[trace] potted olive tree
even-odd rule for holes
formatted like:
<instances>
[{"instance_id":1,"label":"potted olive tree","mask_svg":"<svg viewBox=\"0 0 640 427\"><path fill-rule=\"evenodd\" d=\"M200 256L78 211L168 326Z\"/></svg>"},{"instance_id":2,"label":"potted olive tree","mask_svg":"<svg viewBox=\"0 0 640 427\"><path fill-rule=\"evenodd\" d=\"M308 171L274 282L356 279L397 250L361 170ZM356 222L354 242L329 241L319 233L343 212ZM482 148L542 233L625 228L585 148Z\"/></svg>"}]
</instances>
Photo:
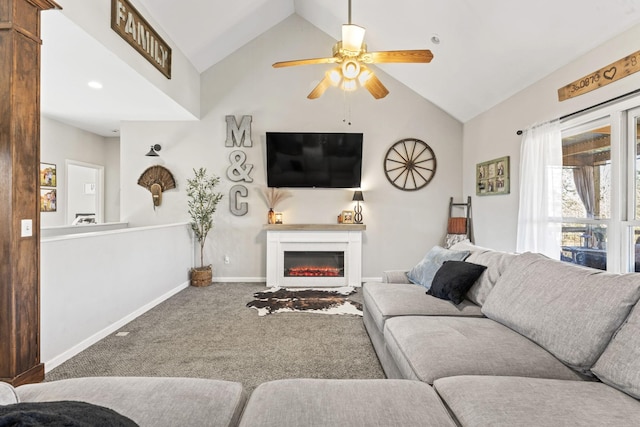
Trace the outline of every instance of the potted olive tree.
<instances>
[{"instance_id":1,"label":"potted olive tree","mask_svg":"<svg viewBox=\"0 0 640 427\"><path fill-rule=\"evenodd\" d=\"M220 178L214 175L208 176L205 168L201 168L197 170L193 169L194 177L187 180L188 212L191 218L191 227L200 246L200 267L193 268L191 272L191 286L209 286L212 282L212 265L204 266L204 248L207 236L209 232L213 227L213 215L216 211L217 205L223 196L222 193L215 192L215 187L219 184Z\"/></svg>"}]
</instances>

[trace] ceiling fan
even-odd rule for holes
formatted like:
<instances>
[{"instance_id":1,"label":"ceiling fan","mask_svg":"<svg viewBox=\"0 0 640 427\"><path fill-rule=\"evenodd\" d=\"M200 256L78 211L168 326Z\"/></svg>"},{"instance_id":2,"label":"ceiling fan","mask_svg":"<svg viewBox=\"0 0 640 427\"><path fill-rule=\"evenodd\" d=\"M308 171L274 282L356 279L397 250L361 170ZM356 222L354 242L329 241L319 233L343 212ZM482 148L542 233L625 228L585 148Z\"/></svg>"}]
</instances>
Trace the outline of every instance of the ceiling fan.
<instances>
[{"instance_id":1,"label":"ceiling fan","mask_svg":"<svg viewBox=\"0 0 640 427\"><path fill-rule=\"evenodd\" d=\"M328 71L318 85L309 93L308 98L313 99L319 98L330 86L339 86L346 91L357 90L358 84L364 87L377 99L383 98L390 92L366 65L373 63L429 63L433 57L431 50L404 50L368 52L364 40L365 28L351 23L351 0L348 1L348 24L342 24L342 40L337 42L333 47L333 57L294 60L273 63L273 67L277 68L301 65L332 63L340 65Z\"/></svg>"}]
</instances>

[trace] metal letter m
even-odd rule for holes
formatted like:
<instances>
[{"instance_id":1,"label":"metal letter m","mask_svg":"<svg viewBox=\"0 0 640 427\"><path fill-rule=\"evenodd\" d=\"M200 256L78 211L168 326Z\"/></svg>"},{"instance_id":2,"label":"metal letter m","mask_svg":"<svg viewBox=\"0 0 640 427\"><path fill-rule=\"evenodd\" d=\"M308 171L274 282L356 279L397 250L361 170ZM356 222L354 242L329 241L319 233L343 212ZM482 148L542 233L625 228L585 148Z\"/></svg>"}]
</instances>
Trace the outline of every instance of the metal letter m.
<instances>
[{"instance_id":1,"label":"metal letter m","mask_svg":"<svg viewBox=\"0 0 640 427\"><path fill-rule=\"evenodd\" d=\"M227 136L225 146L228 147L239 146L252 147L251 132L251 126L252 116L246 115L242 117L242 119L239 127L234 116L226 116L227 130Z\"/></svg>"}]
</instances>

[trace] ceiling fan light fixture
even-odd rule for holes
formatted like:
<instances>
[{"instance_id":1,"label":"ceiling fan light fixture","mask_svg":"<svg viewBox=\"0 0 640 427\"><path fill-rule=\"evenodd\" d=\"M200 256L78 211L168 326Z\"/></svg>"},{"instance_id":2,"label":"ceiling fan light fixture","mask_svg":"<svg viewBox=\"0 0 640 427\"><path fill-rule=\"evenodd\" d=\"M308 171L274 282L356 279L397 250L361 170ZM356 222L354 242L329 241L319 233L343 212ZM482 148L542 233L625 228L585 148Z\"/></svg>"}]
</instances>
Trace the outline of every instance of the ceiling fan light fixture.
<instances>
[{"instance_id":1,"label":"ceiling fan light fixture","mask_svg":"<svg viewBox=\"0 0 640 427\"><path fill-rule=\"evenodd\" d=\"M355 79L344 79L343 83L342 84L342 89L347 92L354 91L357 89L357 84Z\"/></svg>"},{"instance_id":2,"label":"ceiling fan light fixture","mask_svg":"<svg viewBox=\"0 0 640 427\"><path fill-rule=\"evenodd\" d=\"M356 60L350 59L343 62L342 67L342 72L344 77L348 79L355 79L360 73L360 64Z\"/></svg>"},{"instance_id":3,"label":"ceiling fan light fixture","mask_svg":"<svg viewBox=\"0 0 640 427\"><path fill-rule=\"evenodd\" d=\"M353 54L358 55L361 51L365 33L365 28L352 24L342 24L342 46L343 50Z\"/></svg>"},{"instance_id":4,"label":"ceiling fan light fixture","mask_svg":"<svg viewBox=\"0 0 640 427\"><path fill-rule=\"evenodd\" d=\"M363 69L361 73L359 74L358 79L359 82L363 87L367 81L373 76L373 74L370 70L366 69Z\"/></svg>"},{"instance_id":5,"label":"ceiling fan light fixture","mask_svg":"<svg viewBox=\"0 0 640 427\"><path fill-rule=\"evenodd\" d=\"M340 72L340 68L335 68L327 72L327 76L328 76L333 86L337 86L341 81L342 80L342 76Z\"/></svg>"}]
</instances>

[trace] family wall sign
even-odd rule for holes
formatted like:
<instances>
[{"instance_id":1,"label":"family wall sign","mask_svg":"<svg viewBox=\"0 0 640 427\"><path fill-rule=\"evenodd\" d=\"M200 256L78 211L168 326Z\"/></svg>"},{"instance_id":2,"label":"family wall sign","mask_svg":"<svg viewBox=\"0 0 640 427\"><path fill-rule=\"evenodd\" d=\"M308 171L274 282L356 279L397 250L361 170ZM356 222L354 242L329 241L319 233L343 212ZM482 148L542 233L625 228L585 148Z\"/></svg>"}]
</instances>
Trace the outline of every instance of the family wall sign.
<instances>
[{"instance_id":1,"label":"family wall sign","mask_svg":"<svg viewBox=\"0 0 640 427\"><path fill-rule=\"evenodd\" d=\"M127 0L112 0L111 17L111 28L125 40L148 61L160 71L166 78L171 79L171 58L172 51L170 47L159 35L153 28L131 3Z\"/></svg>"}]
</instances>

